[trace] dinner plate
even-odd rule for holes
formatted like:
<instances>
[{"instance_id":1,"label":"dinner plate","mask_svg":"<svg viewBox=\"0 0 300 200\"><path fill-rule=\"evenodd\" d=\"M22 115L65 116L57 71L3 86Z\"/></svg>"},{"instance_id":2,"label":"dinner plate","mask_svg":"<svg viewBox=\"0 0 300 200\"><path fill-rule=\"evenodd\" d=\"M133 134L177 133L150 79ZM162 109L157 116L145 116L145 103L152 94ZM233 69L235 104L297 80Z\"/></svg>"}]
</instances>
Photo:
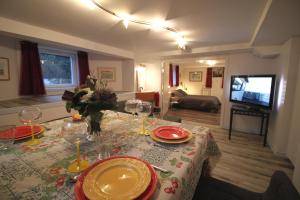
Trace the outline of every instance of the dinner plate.
<instances>
[{"instance_id":1,"label":"dinner plate","mask_svg":"<svg viewBox=\"0 0 300 200\"><path fill-rule=\"evenodd\" d=\"M116 158L99 164L90 171L85 178L83 184L83 190L85 195L90 199L134 199L141 195L147 188L150 183L151 179L151 174L149 169L145 163L139 160L127 158Z\"/></svg>"},{"instance_id":2,"label":"dinner plate","mask_svg":"<svg viewBox=\"0 0 300 200\"><path fill-rule=\"evenodd\" d=\"M17 126L16 129L15 136L15 140L19 140L27 138L32 136L31 126ZM33 125L34 136L35 135L37 135L43 132L44 130L45 129L41 126L37 125ZM0 139L11 139L11 136L9 135L1 134Z\"/></svg>"},{"instance_id":3,"label":"dinner plate","mask_svg":"<svg viewBox=\"0 0 300 200\"><path fill-rule=\"evenodd\" d=\"M188 136L188 132L185 130L179 127L173 126L162 126L153 130L153 132L155 135L156 136L163 139L172 140L176 140L186 138Z\"/></svg>"},{"instance_id":4,"label":"dinner plate","mask_svg":"<svg viewBox=\"0 0 300 200\"><path fill-rule=\"evenodd\" d=\"M189 132L186 131L188 135L185 138L181 139L172 140L164 139L158 137L152 132L150 132L150 137L154 140L158 142L172 144L178 144L187 142L193 138L193 135Z\"/></svg>"},{"instance_id":5,"label":"dinner plate","mask_svg":"<svg viewBox=\"0 0 300 200\"><path fill-rule=\"evenodd\" d=\"M82 172L77 181L75 185L74 190L75 198L78 200L88 200L88 199L85 195L83 189L83 183L85 178L93 168L94 168L101 163L105 162L109 160L120 158L127 158L136 160L140 161L138 158L129 156L117 156L115 157L111 157L107 159L98 161L92 165L83 172ZM150 183L147 188L136 200L147 200L151 198L151 197L154 193L156 189L158 181L156 173L152 166L147 162L146 161L141 161L144 162L145 163L149 170L151 174L151 179Z\"/></svg>"}]
</instances>

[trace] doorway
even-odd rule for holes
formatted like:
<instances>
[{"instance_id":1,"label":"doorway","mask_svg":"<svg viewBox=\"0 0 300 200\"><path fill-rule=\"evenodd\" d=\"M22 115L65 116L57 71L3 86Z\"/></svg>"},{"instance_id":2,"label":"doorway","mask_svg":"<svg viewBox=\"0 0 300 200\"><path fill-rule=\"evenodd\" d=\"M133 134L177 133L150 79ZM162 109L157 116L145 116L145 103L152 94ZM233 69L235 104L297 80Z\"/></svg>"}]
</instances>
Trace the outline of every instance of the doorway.
<instances>
[{"instance_id":1,"label":"doorway","mask_svg":"<svg viewBox=\"0 0 300 200\"><path fill-rule=\"evenodd\" d=\"M224 98L223 89L226 60L224 57L220 58L206 58L171 60L163 62L162 87L162 112L164 116L175 116L181 118L183 122L185 121L198 123L199 124L219 126L222 124L224 103ZM170 67L171 65L179 66L179 78L178 85L170 85ZM187 97L180 98L176 99L176 95L177 91L186 93ZM219 101L220 106L213 107ZM207 107L205 107L206 99L208 102ZM197 103L197 97L200 99ZM193 98L196 99L194 102ZM193 100L188 100L190 98Z\"/></svg>"}]
</instances>

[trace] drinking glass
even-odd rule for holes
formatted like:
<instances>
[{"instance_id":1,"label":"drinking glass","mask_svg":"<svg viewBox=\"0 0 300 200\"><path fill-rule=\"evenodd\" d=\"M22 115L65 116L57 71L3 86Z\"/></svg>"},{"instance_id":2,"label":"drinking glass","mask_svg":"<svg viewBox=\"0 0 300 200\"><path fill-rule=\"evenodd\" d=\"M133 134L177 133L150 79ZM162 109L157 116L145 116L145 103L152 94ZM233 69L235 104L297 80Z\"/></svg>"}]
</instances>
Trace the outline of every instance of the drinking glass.
<instances>
[{"instance_id":1,"label":"drinking glass","mask_svg":"<svg viewBox=\"0 0 300 200\"><path fill-rule=\"evenodd\" d=\"M76 160L69 165L68 167L68 171L72 173L78 173L82 171L87 168L89 164L88 160L81 159L81 153L80 155L81 149L81 144L85 142L88 133L87 132L87 124L85 123L75 123L68 119L66 120L65 120L61 129L61 134L65 139L66 140L76 147Z\"/></svg>"},{"instance_id":2,"label":"drinking glass","mask_svg":"<svg viewBox=\"0 0 300 200\"><path fill-rule=\"evenodd\" d=\"M19 112L19 120L25 125L29 126L31 130L32 138L31 140L26 143L29 145L37 145L41 143L41 142L39 139L35 138L34 133L33 127L34 123L38 123L38 122L41 118L42 117L42 113L39 107L35 106L31 106L23 109Z\"/></svg>"},{"instance_id":3,"label":"drinking glass","mask_svg":"<svg viewBox=\"0 0 300 200\"><path fill-rule=\"evenodd\" d=\"M15 135L16 127L15 125L3 125L5 126L0 126L0 151L4 151L10 149L10 148L13 144L15 139Z\"/></svg>"},{"instance_id":4,"label":"drinking glass","mask_svg":"<svg viewBox=\"0 0 300 200\"><path fill-rule=\"evenodd\" d=\"M111 132L102 130L99 134L95 136L95 143L96 147L95 149L97 153L97 159L100 160L105 159L111 156L112 150L112 145L114 137L112 133Z\"/></svg>"},{"instance_id":5,"label":"drinking glass","mask_svg":"<svg viewBox=\"0 0 300 200\"><path fill-rule=\"evenodd\" d=\"M137 110L136 108L138 115L142 117L142 128L140 132L140 134L147 135L149 134L149 129L148 131L145 127L145 123L146 119L150 114L152 110L152 104L149 102L141 102L137 104Z\"/></svg>"},{"instance_id":6,"label":"drinking glass","mask_svg":"<svg viewBox=\"0 0 300 200\"><path fill-rule=\"evenodd\" d=\"M142 102L140 101L142 100L134 99L129 99L131 100L127 100L125 104L125 111L132 114L132 118L133 120L135 119L134 116L137 111L137 104Z\"/></svg>"}]
</instances>

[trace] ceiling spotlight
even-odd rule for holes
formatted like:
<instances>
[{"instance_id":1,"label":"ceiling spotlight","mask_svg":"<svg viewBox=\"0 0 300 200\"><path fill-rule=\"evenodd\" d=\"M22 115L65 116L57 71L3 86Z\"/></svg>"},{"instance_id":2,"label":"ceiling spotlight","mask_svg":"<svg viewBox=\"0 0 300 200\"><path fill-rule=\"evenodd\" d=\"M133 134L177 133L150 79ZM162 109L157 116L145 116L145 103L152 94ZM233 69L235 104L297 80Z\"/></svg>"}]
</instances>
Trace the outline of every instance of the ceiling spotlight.
<instances>
[{"instance_id":1,"label":"ceiling spotlight","mask_svg":"<svg viewBox=\"0 0 300 200\"><path fill-rule=\"evenodd\" d=\"M89 8L89 9L93 10L97 7L96 6L91 0L80 0L80 2Z\"/></svg>"},{"instance_id":2,"label":"ceiling spotlight","mask_svg":"<svg viewBox=\"0 0 300 200\"><path fill-rule=\"evenodd\" d=\"M210 66L212 66L216 64L216 60L207 60L207 64Z\"/></svg>"},{"instance_id":3,"label":"ceiling spotlight","mask_svg":"<svg viewBox=\"0 0 300 200\"><path fill-rule=\"evenodd\" d=\"M151 24L151 28L155 30L160 30L165 28L166 26L164 21L153 21Z\"/></svg>"},{"instance_id":4,"label":"ceiling spotlight","mask_svg":"<svg viewBox=\"0 0 300 200\"><path fill-rule=\"evenodd\" d=\"M122 21L123 24L126 29L128 28L129 20L126 18L125 17Z\"/></svg>"},{"instance_id":5,"label":"ceiling spotlight","mask_svg":"<svg viewBox=\"0 0 300 200\"><path fill-rule=\"evenodd\" d=\"M180 49L185 49L186 47L186 42L183 36L182 36L178 34L176 40L177 44Z\"/></svg>"},{"instance_id":6,"label":"ceiling spotlight","mask_svg":"<svg viewBox=\"0 0 300 200\"><path fill-rule=\"evenodd\" d=\"M109 14L114 16L120 20L121 20L123 24L126 29L128 28L129 22L136 24L147 26L155 30L163 30L168 31L176 35L176 42L179 48L185 52L191 52L191 48L187 47L186 45L186 41L182 35L175 29L171 27L167 26L167 25L166 21L162 20L148 21L133 19L129 16L124 16L121 14L116 13L110 9L106 8L99 3L99 0L79 0L91 9L95 9L95 7L97 7L103 11Z\"/></svg>"}]
</instances>

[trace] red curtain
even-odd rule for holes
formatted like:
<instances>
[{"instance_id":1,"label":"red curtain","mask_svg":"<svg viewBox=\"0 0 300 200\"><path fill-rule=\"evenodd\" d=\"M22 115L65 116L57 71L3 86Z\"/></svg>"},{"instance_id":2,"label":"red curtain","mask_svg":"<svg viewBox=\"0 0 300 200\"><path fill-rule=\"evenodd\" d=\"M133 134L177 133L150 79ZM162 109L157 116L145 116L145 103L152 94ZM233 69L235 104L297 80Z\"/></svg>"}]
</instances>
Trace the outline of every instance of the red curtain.
<instances>
[{"instance_id":1,"label":"red curtain","mask_svg":"<svg viewBox=\"0 0 300 200\"><path fill-rule=\"evenodd\" d=\"M175 69L176 71L176 82L175 86L177 86L178 88L179 84L179 65L177 65Z\"/></svg>"},{"instance_id":2,"label":"red curtain","mask_svg":"<svg viewBox=\"0 0 300 200\"><path fill-rule=\"evenodd\" d=\"M19 94L22 95L42 95L46 94L42 73L40 58L38 50L38 46L37 43L34 43L26 41L21 41L21 66L20 85Z\"/></svg>"},{"instance_id":3,"label":"red curtain","mask_svg":"<svg viewBox=\"0 0 300 200\"><path fill-rule=\"evenodd\" d=\"M169 86L172 87L173 87L173 66L171 63L169 66Z\"/></svg>"},{"instance_id":4,"label":"red curtain","mask_svg":"<svg viewBox=\"0 0 300 200\"><path fill-rule=\"evenodd\" d=\"M79 83L80 85L85 84L86 78L90 73L89 71L88 54L87 52L78 51L78 59L79 75Z\"/></svg>"},{"instance_id":5,"label":"red curtain","mask_svg":"<svg viewBox=\"0 0 300 200\"><path fill-rule=\"evenodd\" d=\"M212 88L212 68L207 68L206 84L206 88Z\"/></svg>"}]
</instances>

